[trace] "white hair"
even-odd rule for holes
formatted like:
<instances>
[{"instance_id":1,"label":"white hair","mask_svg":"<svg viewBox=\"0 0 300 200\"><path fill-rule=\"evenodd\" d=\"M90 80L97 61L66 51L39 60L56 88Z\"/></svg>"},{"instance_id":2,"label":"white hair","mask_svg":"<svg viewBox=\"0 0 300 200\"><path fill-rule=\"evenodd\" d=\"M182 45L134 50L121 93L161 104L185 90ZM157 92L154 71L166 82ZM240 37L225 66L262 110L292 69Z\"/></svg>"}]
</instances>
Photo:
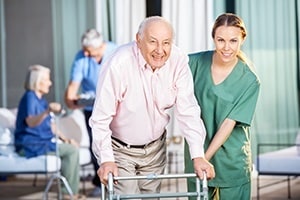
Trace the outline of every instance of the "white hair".
<instances>
[{"instance_id":1,"label":"white hair","mask_svg":"<svg viewBox=\"0 0 300 200\"><path fill-rule=\"evenodd\" d=\"M142 38L143 38L144 34L144 32L147 26L153 22L157 21L161 21L165 23L170 28L172 35L172 39L174 39L174 30L170 22L169 22L164 18L160 16L151 16L146 18L141 22L141 24L139 26L137 34Z\"/></svg>"},{"instance_id":2,"label":"white hair","mask_svg":"<svg viewBox=\"0 0 300 200\"><path fill-rule=\"evenodd\" d=\"M95 48L100 47L103 43L103 36L95 29L89 29L82 35L81 42L82 46L85 47L91 47Z\"/></svg>"},{"instance_id":3,"label":"white hair","mask_svg":"<svg viewBox=\"0 0 300 200\"><path fill-rule=\"evenodd\" d=\"M35 90L37 89L37 85L41 80L44 74L50 73L50 69L44 66L36 64L37 65L33 65L29 66L25 81L24 88L27 90Z\"/></svg>"}]
</instances>

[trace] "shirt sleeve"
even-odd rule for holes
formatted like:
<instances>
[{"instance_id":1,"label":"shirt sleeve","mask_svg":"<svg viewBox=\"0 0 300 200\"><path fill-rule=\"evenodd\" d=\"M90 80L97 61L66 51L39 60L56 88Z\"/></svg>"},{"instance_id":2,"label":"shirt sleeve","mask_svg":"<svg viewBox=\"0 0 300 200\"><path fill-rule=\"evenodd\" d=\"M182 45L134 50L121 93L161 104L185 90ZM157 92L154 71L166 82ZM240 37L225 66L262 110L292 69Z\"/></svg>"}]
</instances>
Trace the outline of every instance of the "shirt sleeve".
<instances>
[{"instance_id":1,"label":"shirt sleeve","mask_svg":"<svg viewBox=\"0 0 300 200\"><path fill-rule=\"evenodd\" d=\"M230 113L229 112L228 118L232 119L236 121L244 124L248 126L250 126L255 111L257 100L258 98L260 85L258 80L257 80L252 83L240 98L235 105Z\"/></svg>"},{"instance_id":2,"label":"shirt sleeve","mask_svg":"<svg viewBox=\"0 0 300 200\"><path fill-rule=\"evenodd\" d=\"M189 145L190 152L191 154L191 158L204 157L204 141L206 136L206 132L204 124L200 116L201 112L200 108L198 104L194 95L194 90L192 74L188 65L188 58L184 57L179 65L182 66L180 71L176 82L176 86L178 91L176 102L176 106L174 112L180 128L183 134Z\"/></svg>"},{"instance_id":3,"label":"shirt sleeve","mask_svg":"<svg viewBox=\"0 0 300 200\"><path fill-rule=\"evenodd\" d=\"M113 118L116 113L118 98L118 91L120 91L120 84L121 77L120 72L117 71L111 62L104 64L102 69L104 70L99 73L102 73L97 84L96 98L95 101L91 118L90 117L89 123L92 129L93 138L93 142L92 147L99 164L110 161L113 162L115 161L111 144L111 136L112 132L110 128L110 124Z\"/></svg>"},{"instance_id":4,"label":"shirt sleeve","mask_svg":"<svg viewBox=\"0 0 300 200\"><path fill-rule=\"evenodd\" d=\"M85 65L85 60L86 60L82 52L83 51L79 51L75 57L75 58L73 62L71 67L71 71L70 80L76 82L81 82L83 78L83 69L86 64Z\"/></svg>"}]
</instances>

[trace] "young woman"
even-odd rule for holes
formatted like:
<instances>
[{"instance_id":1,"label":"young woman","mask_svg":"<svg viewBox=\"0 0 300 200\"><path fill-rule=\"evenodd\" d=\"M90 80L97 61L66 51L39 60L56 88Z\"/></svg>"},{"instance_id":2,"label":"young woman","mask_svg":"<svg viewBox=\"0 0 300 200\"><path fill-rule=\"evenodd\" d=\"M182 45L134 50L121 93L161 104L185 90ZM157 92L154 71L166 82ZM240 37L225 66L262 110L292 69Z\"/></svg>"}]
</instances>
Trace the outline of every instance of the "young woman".
<instances>
[{"instance_id":1,"label":"young woman","mask_svg":"<svg viewBox=\"0 0 300 200\"><path fill-rule=\"evenodd\" d=\"M216 48L212 51L199 52L189 55L189 64L193 74L195 95L202 110L201 115L207 130L207 134L205 142L205 157L215 166L216 177L209 181L209 195L210 199L231 199L251 200L251 167L252 169L250 134L249 130L255 109L258 97L260 85L258 78L254 72L250 63L241 50L241 47L245 40L247 34L245 26L241 18L234 14L226 13L219 16L216 20L212 30L212 37ZM185 158L186 172L194 172L193 165L190 160L188 148L185 148ZM189 191L194 190L196 184L189 179L188 184Z\"/></svg>"}]
</instances>

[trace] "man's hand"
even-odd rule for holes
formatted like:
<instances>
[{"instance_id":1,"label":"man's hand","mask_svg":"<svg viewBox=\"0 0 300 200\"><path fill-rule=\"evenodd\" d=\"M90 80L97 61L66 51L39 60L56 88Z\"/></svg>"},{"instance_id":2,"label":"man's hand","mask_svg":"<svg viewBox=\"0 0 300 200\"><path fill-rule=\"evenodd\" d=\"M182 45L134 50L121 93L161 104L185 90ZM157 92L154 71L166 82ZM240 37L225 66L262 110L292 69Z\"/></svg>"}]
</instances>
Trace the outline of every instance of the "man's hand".
<instances>
[{"instance_id":1,"label":"man's hand","mask_svg":"<svg viewBox=\"0 0 300 200\"><path fill-rule=\"evenodd\" d=\"M207 179L213 179L215 177L215 173L213 165L208 162L205 158L202 158L198 157L193 159L194 165L194 169L197 176L198 176L202 181L204 177L203 172L207 173L206 174Z\"/></svg>"},{"instance_id":2,"label":"man's hand","mask_svg":"<svg viewBox=\"0 0 300 200\"><path fill-rule=\"evenodd\" d=\"M68 85L64 95L65 103L69 109L79 109L84 107L85 106L80 106L76 105L76 101L80 98L79 97L77 94L79 90L81 83L79 82L70 81Z\"/></svg>"},{"instance_id":3,"label":"man's hand","mask_svg":"<svg viewBox=\"0 0 300 200\"><path fill-rule=\"evenodd\" d=\"M108 181L108 174L111 172L113 176L118 176L118 168L115 162L105 162L101 164L97 172L97 173L99 177L101 182L105 185L107 185ZM114 183L117 184L117 182Z\"/></svg>"}]
</instances>

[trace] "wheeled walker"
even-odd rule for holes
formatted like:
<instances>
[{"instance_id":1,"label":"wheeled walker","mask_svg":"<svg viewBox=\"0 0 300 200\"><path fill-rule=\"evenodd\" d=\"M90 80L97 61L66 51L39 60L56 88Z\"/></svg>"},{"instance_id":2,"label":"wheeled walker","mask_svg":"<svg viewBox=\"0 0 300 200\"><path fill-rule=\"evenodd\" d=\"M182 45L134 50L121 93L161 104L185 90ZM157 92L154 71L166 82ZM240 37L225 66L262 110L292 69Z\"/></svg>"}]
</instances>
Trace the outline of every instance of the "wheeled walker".
<instances>
[{"instance_id":1,"label":"wheeled walker","mask_svg":"<svg viewBox=\"0 0 300 200\"><path fill-rule=\"evenodd\" d=\"M184 197L195 197L199 200L203 199L206 200L208 199L208 190L206 174L204 172L204 178L205 179L201 180L193 173L187 174L166 174L160 175L152 174L145 176L135 176L119 177L115 177L110 173L108 177L108 185L106 186L105 187L102 183L102 200L109 200L132 199L138 199L161 198ZM146 179L150 180L159 179L181 179L183 178L195 178L197 187L196 186L196 191L192 192L170 192L164 193L130 194L116 194L114 191L114 181L120 181L133 180Z\"/></svg>"}]
</instances>

